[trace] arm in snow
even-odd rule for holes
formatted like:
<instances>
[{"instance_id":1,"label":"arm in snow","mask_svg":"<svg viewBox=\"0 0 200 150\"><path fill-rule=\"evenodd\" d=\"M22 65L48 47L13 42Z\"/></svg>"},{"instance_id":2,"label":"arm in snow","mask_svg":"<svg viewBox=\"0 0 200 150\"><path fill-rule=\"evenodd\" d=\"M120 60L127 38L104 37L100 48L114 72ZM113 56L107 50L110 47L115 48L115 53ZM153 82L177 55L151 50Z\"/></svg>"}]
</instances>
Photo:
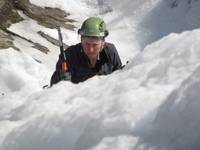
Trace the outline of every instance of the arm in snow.
<instances>
[{"instance_id":1,"label":"arm in snow","mask_svg":"<svg viewBox=\"0 0 200 150\"><path fill-rule=\"evenodd\" d=\"M62 59L60 54L59 57L59 58L56 64L56 69L53 74L50 81L50 82L51 87L54 83L55 84L64 79L62 71ZM68 76L66 77L65 78L65 79L70 81L70 77L71 78L69 70L68 70L66 75ZM67 49L65 52L66 54Z\"/></svg>"}]
</instances>

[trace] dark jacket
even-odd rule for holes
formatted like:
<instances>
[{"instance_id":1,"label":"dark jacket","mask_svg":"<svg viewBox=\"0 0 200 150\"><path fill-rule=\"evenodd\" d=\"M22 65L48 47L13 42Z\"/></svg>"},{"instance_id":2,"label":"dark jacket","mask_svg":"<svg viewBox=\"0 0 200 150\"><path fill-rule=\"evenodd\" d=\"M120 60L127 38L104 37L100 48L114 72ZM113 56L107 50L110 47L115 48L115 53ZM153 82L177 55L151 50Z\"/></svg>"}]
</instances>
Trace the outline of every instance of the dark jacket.
<instances>
[{"instance_id":1,"label":"dark jacket","mask_svg":"<svg viewBox=\"0 0 200 150\"><path fill-rule=\"evenodd\" d=\"M85 54L81 45L81 43L79 43L79 44L68 47L65 51L66 56L69 68L69 72L71 76L71 82L76 83L84 81L96 75L104 75L109 74L116 70L121 68L122 64L120 58L116 49L114 45L110 43L106 43L104 48L100 53L99 58L96 63L95 67L92 67L90 63L89 59L86 54ZM61 56L59 56L59 59L56 65L56 69L51 78L51 85L52 85L62 80L61 75Z\"/></svg>"}]
</instances>

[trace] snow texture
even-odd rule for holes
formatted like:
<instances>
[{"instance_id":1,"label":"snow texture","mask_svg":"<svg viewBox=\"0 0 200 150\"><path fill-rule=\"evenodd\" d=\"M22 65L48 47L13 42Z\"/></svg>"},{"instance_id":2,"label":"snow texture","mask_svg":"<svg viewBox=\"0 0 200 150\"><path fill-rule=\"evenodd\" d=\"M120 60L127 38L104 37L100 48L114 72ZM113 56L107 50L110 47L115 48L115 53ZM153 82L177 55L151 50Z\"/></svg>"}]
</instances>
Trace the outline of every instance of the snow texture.
<instances>
[{"instance_id":1,"label":"snow texture","mask_svg":"<svg viewBox=\"0 0 200 150\"><path fill-rule=\"evenodd\" d=\"M72 19L77 19L77 29L79 28L83 20L89 16L97 15L103 18L107 24L111 35L106 40L115 43L124 64L129 59L129 64L123 69L106 76L96 76L82 83L76 84L63 81L47 89L42 89L43 84L48 83L58 57L59 49L41 38L35 33L40 30L57 38L56 31L42 27L34 21L22 14L25 20L10 27L11 30L30 38L31 40L40 42L52 50L47 56L33 49L28 43L16 38L15 43L22 51L16 51L11 48L0 51L0 150L116 150L200 150L200 121L199 116L200 98L200 31L199 26L200 0L194 0L123 0L99 0L95 1L89 0L68 0L64 1L58 0L30 0L35 4L44 7L57 7L70 12ZM69 44L73 44L79 41L75 32L62 29L64 40ZM39 64L36 59L41 60ZM28 29L27 24L31 24Z\"/></svg>"}]
</instances>

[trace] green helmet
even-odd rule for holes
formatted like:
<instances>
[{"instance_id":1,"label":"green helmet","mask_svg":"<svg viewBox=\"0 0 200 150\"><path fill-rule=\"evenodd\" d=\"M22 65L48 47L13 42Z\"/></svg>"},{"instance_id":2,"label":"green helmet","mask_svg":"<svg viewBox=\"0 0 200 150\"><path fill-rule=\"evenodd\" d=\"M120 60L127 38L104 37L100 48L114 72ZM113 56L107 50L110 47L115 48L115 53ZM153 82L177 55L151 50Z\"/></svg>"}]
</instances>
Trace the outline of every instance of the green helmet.
<instances>
[{"instance_id":1,"label":"green helmet","mask_svg":"<svg viewBox=\"0 0 200 150\"><path fill-rule=\"evenodd\" d=\"M78 34L80 34L82 36L97 37L104 37L108 36L108 30L106 29L106 25L104 21L101 18L97 17L91 17L87 19L83 22L83 23L81 27L82 28L78 30Z\"/></svg>"}]
</instances>

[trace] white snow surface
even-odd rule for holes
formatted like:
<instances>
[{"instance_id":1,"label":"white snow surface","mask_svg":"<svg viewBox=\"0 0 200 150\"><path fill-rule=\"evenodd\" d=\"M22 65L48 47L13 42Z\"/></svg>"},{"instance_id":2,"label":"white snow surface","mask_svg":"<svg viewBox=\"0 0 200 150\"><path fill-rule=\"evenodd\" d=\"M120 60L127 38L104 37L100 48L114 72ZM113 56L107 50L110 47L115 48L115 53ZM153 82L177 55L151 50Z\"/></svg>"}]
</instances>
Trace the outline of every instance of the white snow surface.
<instances>
[{"instance_id":1,"label":"white snow surface","mask_svg":"<svg viewBox=\"0 0 200 150\"><path fill-rule=\"evenodd\" d=\"M111 35L106 39L115 44L124 63L129 59L129 64L123 69L106 76L96 76L84 82L77 84L63 81L46 90L41 87L48 83L53 72L60 49L49 43L36 34L37 31L42 31L51 35L57 37L56 31L42 27L35 22L21 13L25 20L19 23L12 25L9 29L17 33L22 34L33 41L40 42L50 48L51 52L46 55L32 48L30 44L18 38L15 38L15 45L20 48L20 52L11 48L0 51L0 150L116 150L200 150L200 121L199 116L200 98L200 31L199 26L200 0L123 0L94 0L29 0L35 4L44 7L57 7L71 13L71 18L77 20L77 29L79 28L83 20L89 16L98 15L106 21ZM78 42L76 31L70 31L62 29L64 40L68 45Z\"/></svg>"}]
</instances>

